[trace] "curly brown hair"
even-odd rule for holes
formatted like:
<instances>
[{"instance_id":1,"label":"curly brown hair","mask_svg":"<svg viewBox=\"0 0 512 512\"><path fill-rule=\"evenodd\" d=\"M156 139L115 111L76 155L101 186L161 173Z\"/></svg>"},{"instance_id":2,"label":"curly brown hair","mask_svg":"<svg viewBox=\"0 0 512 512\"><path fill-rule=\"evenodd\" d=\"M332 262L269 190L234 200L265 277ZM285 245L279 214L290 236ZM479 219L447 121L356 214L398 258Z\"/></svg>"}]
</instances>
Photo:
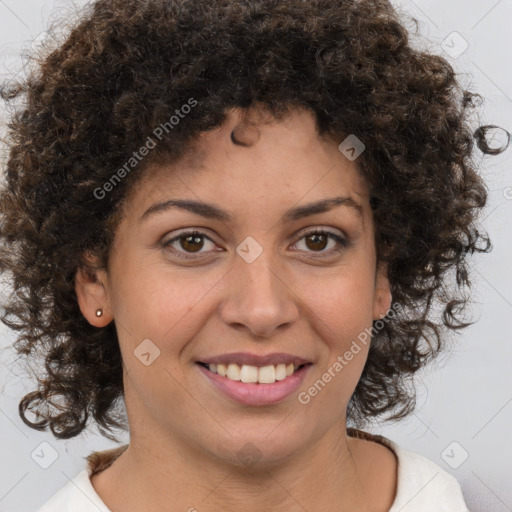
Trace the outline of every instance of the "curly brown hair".
<instances>
[{"instance_id":1,"label":"curly brown hair","mask_svg":"<svg viewBox=\"0 0 512 512\"><path fill-rule=\"evenodd\" d=\"M406 387L407 380L441 351L447 341L440 330L458 330L469 325L460 318L469 299L463 289L470 286L467 264L468 254L491 251L490 239L476 228L476 216L487 203L487 191L473 160L474 137L468 117L480 95L462 89L450 64L443 57L414 49L398 12L385 0L97 0L84 10L62 43L37 58L37 66L22 80L1 90L5 101L23 100L23 106L10 117L5 183L0 195L1 223L0 271L9 273L13 288L1 321L20 333L14 345L19 355L45 362L45 373L37 376L38 390L25 395L18 406L24 423L40 431L49 427L56 437L66 439L82 433L92 415L101 433L114 441L113 428L127 428L116 406L123 401L122 361L114 321L102 329L94 327L82 316L75 291L75 275L79 267L87 268L86 253L98 254L106 269L114 234L123 212L124 199L148 166L156 161L171 163L182 157L199 133L221 125L230 108L263 105L277 120L298 107L315 113L319 135L341 142L348 134L355 134L366 147L355 163L370 188L378 262L387 262L393 303L401 310L374 333L366 365L347 409L347 421L362 427L369 418L388 413L388 421L406 416L415 408L415 391ZM198 103L183 120L163 132L157 147L101 199L97 193L134 152L191 97ZM445 286L452 271L456 278L451 291ZM430 318L439 303L441 318Z\"/></svg>"}]
</instances>

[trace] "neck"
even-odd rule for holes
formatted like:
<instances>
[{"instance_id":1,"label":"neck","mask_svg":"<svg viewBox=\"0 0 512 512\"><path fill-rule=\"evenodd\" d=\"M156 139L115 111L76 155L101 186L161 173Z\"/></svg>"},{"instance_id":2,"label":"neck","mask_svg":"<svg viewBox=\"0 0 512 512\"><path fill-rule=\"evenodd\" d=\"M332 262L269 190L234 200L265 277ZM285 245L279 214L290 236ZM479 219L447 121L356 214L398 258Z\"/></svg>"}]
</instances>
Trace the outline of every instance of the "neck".
<instances>
[{"instance_id":1,"label":"neck","mask_svg":"<svg viewBox=\"0 0 512 512\"><path fill-rule=\"evenodd\" d=\"M221 458L195 445L191 440L163 435L147 434L147 429L131 429L129 446L110 467L91 478L92 482L98 493L109 508L129 512L147 509L158 510L179 510L191 512L214 512L225 510L252 512L284 510L302 512L306 511L327 512L369 511L367 500L351 449L352 444L347 436L344 424L336 424L316 444L287 455L278 460L267 458L248 443L244 444L246 457Z\"/></svg>"}]
</instances>

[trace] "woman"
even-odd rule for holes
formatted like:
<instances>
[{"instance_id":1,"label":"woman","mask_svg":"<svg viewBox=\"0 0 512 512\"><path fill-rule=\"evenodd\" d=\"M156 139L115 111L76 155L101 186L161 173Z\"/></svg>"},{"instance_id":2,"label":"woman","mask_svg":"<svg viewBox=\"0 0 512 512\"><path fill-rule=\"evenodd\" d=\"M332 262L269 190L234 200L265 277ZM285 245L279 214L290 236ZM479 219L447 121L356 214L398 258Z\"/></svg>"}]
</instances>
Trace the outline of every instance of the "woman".
<instances>
[{"instance_id":1,"label":"woman","mask_svg":"<svg viewBox=\"0 0 512 512\"><path fill-rule=\"evenodd\" d=\"M19 87L3 93L12 99L26 93L26 107L12 120L10 153L2 195L2 269L11 273L15 293L5 307L4 324L21 332L15 348L23 355L46 360L38 389L22 399L19 413L26 424L65 440L80 434L92 418L104 435L114 440L113 429L130 429L130 445L89 456L87 467L40 511L247 511L468 511L458 482L439 466L385 438L361 430L371 418L400 419L413 412L414 398L406 382L445 347L445 330L463 329L468 254L490 251L489 238L476 230L476 219L487 200L485 185L472 165L473 139L467 118L476 95L460 89L451 66L442 58L412 49L398 16L387 1L283 1L99 0L90 5L64 42L41 60L40 67ZM451 294L442 286L454 271L457 283Z\"/></svg>"}]
</instances>

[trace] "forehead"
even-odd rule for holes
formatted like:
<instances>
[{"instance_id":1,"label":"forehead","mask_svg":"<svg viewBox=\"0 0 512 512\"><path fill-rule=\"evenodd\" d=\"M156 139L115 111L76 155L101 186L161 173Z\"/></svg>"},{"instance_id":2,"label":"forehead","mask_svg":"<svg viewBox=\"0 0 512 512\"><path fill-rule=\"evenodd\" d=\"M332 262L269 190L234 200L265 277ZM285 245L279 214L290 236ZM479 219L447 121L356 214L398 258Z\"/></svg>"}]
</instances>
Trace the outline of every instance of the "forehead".
<instances>
[{"instance_id":1,"label":"forehead","mask_svg":"<svg viewBox=\"0 0 512 512\"><path fill-rule=\"evenodd\" d=\"M159 163L144 169L140 182L135 188L133 200L143 207L160 198L183 197L208 202L209 198L233 202L256 201L263 205L289 200L297 202L303 197L305 204L323 197L352 196L364 204L368 199L368 189L354 162L347 159L338 149L338 141L318 136L315 115L305 110L295 110L282 119L276 120L265 112L257 111L249 115L239 109L233 109L221 126L197 136L190 144L182 158L171 164Z\"/></svg>"}]
</instances>

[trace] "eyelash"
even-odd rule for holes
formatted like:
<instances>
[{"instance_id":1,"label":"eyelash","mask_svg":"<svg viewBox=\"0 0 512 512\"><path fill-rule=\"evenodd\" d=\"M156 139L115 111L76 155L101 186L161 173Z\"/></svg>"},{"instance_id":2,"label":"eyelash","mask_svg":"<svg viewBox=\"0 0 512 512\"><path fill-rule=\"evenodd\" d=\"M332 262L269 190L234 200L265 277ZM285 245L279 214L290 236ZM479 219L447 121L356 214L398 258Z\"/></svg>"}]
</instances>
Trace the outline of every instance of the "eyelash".
<instances>
[{"instance_id":1,"label":"eyelash","mask_svg":"<svg viewBox=\"0 0 512 512\"><path fill-rule=\"evenodd\" d=\"M340 253L349 246L349 241L335 233L322 229L315 229L303 234L299 240L315 234L320 234L327 235L338 243L338 247L326 253L322 252L317 252L318 256L313 256L316 258L321 258L332 255L334 253ZM163 248L168 248L170 245L179 240L191 236L201 236L213 242L209 236L205 233L197 230L193 230L189 231L185 231L168 241L162 244ZM195 253L200 256L185 256L184 254L189 254L174 250L172 251L178 258L191 260L200 258L201 253ZM310 251L314 253L316 251Z\"/></svg>"}]
</instances>

